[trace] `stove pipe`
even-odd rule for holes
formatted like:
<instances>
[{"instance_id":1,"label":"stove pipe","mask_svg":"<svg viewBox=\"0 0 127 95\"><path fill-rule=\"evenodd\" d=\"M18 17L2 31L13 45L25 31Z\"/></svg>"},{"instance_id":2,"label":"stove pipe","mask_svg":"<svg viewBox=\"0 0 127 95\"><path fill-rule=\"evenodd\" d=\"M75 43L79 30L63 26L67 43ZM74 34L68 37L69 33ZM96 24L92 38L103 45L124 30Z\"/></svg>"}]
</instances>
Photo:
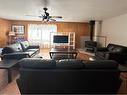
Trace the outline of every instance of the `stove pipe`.
<instances>
[{"instance_id":1,"label":"stove pipe","mask_svg":"<svg viewBox=\"0 0 127 95\"><path fill-rule=\"evenodd\" d=\"M91 20L90 22L89 20L89 24L90 34L90 40L93 41L94 31L95 24L95 20Z\"/></svg>"}]
</instances>

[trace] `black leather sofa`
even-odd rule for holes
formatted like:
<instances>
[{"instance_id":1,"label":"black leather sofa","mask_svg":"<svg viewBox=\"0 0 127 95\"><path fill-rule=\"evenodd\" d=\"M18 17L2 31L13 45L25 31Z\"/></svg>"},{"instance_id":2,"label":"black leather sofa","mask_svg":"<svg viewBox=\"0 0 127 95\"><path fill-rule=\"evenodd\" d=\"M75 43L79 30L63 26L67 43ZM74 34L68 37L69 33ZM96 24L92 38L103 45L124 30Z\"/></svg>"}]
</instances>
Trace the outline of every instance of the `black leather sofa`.
<instances>
[{"instance_id":1,"label":"black leather sofa","mask_svg":"<svg viewBox=\"0 0 127 95\"><path fill-rule=\"evenodd\" d=\"M118 70L118 64L114 61L109 60L101 61L87 61L72 59L61 60L57 61L57 62L53 60L49 60L38 58L25 58L19 61L20 67L20 76L18 80L17 78L17 83L21 94L66 94L91 94L99 93L108 94L117 93L118 87L119 89L120 81L119 76L120 74Z\"/></svg>"},{"instance_id":2,"label":"black leather sofa","mask_svg":"<svg viewBox=\"0 0 127 95\"><path fill-rule=\"evenodd\" d=\"M37 45L30 45L28 41L22 41L24 42L12 44L7 46L2 49L2 53L1 53L3 61L5 59L20 59L28 57L33 57L39 53L40 49L41 48Z\"/></svg>"},{"instance_id":3,"label":"black leather sofa","mask_svg":"<svg viewBox=\"0 0 127 95\"><path fill-rule=\"evenodd\" d=\"M120 64L125 64L125 63L127 60L127 47L119 45L113 44L108 44L108 46L104 48L97 48L95 54L95 59L100 60L114 60L118 62Z\"/></svg>"}]
</instances>

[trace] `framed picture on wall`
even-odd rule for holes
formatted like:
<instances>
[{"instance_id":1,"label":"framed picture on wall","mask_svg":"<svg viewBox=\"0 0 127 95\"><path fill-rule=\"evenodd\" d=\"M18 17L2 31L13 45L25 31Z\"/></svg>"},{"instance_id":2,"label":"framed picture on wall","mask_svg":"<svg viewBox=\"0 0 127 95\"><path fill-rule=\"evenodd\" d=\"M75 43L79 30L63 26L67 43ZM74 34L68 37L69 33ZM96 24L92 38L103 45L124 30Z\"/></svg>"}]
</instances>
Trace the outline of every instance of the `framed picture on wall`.
<instances>
[{"instance_id":1,"label":"framed picture on wall","mask_svg":"<svg viewBox=\"0 0 127 95\"><path fill-rule=\"evenodd\" d=\"M24 25L12 25L12 31L18 34L24 34Z\"/></svg>"}]
</instances>

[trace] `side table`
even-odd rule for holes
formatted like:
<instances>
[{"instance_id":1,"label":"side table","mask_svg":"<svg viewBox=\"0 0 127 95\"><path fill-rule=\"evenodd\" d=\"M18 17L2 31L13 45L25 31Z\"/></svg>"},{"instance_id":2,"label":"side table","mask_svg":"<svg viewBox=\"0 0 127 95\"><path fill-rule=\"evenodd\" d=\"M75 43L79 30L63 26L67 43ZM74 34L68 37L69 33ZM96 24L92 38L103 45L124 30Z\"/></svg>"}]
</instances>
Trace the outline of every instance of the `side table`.
<instances>
[{"instance_id":1,"label":"side table","mask_svg":"<svg viewBox=\"0 0 127 95\"><path fill-rule=\"evenodd\" d=\"M8 73L8 82L10 83L12 80L12 76L11 71L12 67L13 67L17 64L18 60L4 60L0 61L0 69L7 69Z\"/></svg>"}]
</instances>

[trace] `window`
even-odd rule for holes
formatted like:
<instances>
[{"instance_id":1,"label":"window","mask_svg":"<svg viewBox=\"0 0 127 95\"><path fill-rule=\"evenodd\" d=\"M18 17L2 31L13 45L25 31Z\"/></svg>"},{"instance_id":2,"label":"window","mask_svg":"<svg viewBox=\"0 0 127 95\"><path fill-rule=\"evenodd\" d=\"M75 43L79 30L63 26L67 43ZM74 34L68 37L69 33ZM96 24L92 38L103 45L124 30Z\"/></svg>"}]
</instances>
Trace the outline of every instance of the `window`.
<instances>
[{"instance_id":1,"label":"window","mask_svg":"<svg viewBox=\"0 0 127 95\"><path fill-rule=\"evenodd\" d=\"M31 44L38 44L43 48L49 48L50 46L50 33L53 32L57 32L57 26L55 25L51 25L37 24L29 24L28 27L28 39Z\"/></svg>"}]
</instances>

